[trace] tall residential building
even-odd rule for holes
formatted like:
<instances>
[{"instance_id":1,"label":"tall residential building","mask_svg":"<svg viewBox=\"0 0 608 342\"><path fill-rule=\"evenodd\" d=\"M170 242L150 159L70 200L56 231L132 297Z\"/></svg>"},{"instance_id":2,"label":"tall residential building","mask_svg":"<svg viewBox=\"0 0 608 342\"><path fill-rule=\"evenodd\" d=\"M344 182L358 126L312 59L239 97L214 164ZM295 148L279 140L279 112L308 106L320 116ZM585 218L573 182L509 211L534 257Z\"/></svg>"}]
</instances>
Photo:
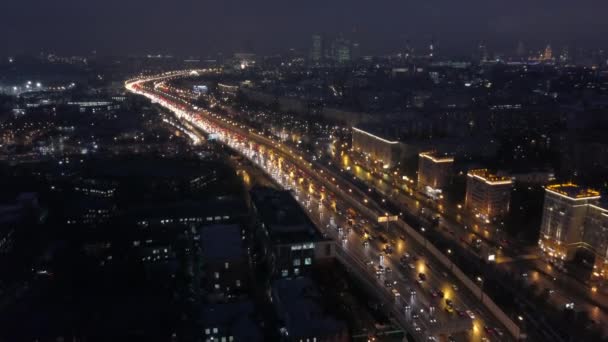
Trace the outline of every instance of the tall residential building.
<instances>
[{"instance_id":1,"label":"tall residential building","mask_svg":"<svg viewBox=\"0 0 608 342\"><path fill-rule=\"evenodd\" d=\"M608 210L599 204L601 196L599 192L592 189L586 188L570 183L546 186L545 197L539 243L540 248L552 259L563 260L571 260L579 248L587 249L595 255L595 271L605 277L608 270Z\"/></svg>"},{"instance_id":2,"label":"tall residential building","mask_svg":"<svg viewBox=\"0 0 608 342\"><path fill-rule=\"evenodd\" d=\"M430 188L431 191L437 190L441 190L446 187L449 183L454 161L453 157L432 152L424 152L419 154L418 169L418 186L423 189Z\"/></svg>"},{"instance_id":3,"label":"tall residential building","mask_svg":"<svg viewBox=\"0 0 608 342\"><path fill-rule=\"evenodd\" d=\"M323 41L322 36L318 34L313 34L312 37L311 59L314 62L320 62L323 56Z\"/></svg>"},{"instance_id":4,"label":"tall residential building","mask_svg":"<svg viewBox=\"0 0 608 342\"><path fill-rule=\"evenodd\" d=\"M387 136L383 137L379 136L380 133L370 133L371 129L365 130L356 127L352 127L352 145L354 150L363 154L368 158L371 158L371 163L379 163L386 169L396 166L400 161L402 157L402 144L396 140L389 140Z\"/></svg>"},{"instance_id":5,"label":"tall residential building","mask_svg":"<svg viewBox=\"0 0 608 342\"><path fill-rule=\"evenodd\" d=\"M505 216L509 210L511 190L513 182L510 178L496 175L491 173L486 169L470 170L467 174L467 179L465 203L466 208L471 211L479 217L488 221Z\"/></svg>"}]
</instances>

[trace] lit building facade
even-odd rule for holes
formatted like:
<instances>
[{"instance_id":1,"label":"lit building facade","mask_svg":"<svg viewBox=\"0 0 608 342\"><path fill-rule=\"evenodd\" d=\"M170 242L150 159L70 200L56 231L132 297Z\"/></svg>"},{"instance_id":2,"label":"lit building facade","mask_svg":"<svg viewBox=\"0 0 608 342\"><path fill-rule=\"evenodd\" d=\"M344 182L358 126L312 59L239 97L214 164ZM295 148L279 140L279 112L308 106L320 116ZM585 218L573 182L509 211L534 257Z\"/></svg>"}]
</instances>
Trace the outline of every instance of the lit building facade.
<instances>
[{"instance_id":1,"label":"lit building facade","mask_svg":"<svg viewBox=\"0 0 608 342\"><path fill-rule=\"evenodd\" d=\"M467 174L467 181L465 203L466 208L472 212L477 216L488 221L503 217L507 214L509 210L511 191L513 182L510 178L496 175L491 173L486 169L470 170Z\"/></svg>"},{"instance_id":2,"label":"lit building facade","mask_svg":"<svg viewBox=\"0 0 608 342\"><path fill-rule=\"evenodd\" d=\"M434 152L424 152L419 154L418 169L418 186L423 189L428 187L434 190L440 190L446 187L449 183L454 161L453 157L438 154Z\"/></svg>"},{"instance_id":3,"label":"lit building facade","mask_svg":"<svg viewBox=\"0 0 608 342\"><path fill-rule=\"evenodd\" d=\"M399 141L386 139L359 128L353 127L352 130L352 145L353 149L369 157L374 161L377 161L383 164L384 168L391 168L398 164L401 158L402 146Z\"/></svg>"},{"instance_id":4,"label":"lit building facade","mask_svg":"<svg viewBox=\"0 0 608 342\"><path fill-rule=\"evenodd\" d=\"M599 192L570 183L546 186L546 188L539 242L539 246L550 259L559 260L571 260L579 248L584 248L592 252L595 257L595 270L597 275L608 276L608 209L598 205L601 197Z\"/></svg>"}]
</instances>

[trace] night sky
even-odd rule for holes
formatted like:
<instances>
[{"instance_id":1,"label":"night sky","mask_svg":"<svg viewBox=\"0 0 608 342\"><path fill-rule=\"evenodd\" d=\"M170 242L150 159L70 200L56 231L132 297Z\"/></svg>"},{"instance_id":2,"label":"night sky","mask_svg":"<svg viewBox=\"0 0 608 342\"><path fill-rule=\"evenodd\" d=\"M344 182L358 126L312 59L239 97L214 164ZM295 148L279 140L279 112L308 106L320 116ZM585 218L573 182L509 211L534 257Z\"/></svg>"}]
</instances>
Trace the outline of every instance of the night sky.
<instances>
[{"instance_id":1,"label":"night sky","mask_svg":"<svg viewBox=\"0 0 608 342\"><path fill-rule=\"evenodd\" d=\"M460 52L471 48L481 39L486 40L491 48L514 49L519 39L531 46L547 43L602 47L608 32L608 20L604 20L608 7L608 1L602 0L352 0L309 0L305 1L245 0L0 0L0 30L2 34L0 54L46 51L61 53L86 53L94 49L105 54L148 53L208 54L220 51L228 53L238 50L265 53L281 52L291 47L304 48L310 46L310 35L314 32L334 34L340 32L351 35L354 30L365 54L395 51L408 38L414 45L423 46L433 36L444 51Z\"/></svg>"}]
</instances>

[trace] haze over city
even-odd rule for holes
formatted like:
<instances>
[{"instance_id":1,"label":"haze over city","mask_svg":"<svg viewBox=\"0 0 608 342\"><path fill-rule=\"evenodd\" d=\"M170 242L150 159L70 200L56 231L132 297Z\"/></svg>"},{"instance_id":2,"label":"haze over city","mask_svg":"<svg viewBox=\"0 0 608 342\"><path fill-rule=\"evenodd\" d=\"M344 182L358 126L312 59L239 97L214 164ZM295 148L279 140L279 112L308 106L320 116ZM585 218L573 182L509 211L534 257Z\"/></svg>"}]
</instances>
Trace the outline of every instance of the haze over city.
<instances>
[{"instance_id":1,"label":"haze over city","mask_svg":"<svg viewBox=\"0 0 608 342\"><path fill-rule=\"evenodd\" d=\"M95 50L103 54L171 53L198 55L244 51L269 54L283 52L290 48L305 48L311 32L338 34L356 32L355 39L360 41L366 54L390 52L401 47L407 38L418 46L424 46L432 35L448 54L461 54L482 40L501 50L514 49L519 39L538 46L549 42L579 47L602 47L608 26L602 15L608 8L605 2L590 0L525 1L442 0L428 1L371 1L353 0L292 2L275 0L258 2L234 0L223 1L185 0L176 3L156 0L108 1L76 1L68 0L46 1L27 0L23 1L4 1L0 6L1 18L0 29L4 37L0 52L7 54L44 51L56 53L82 54Z\"/></svg>"},{"instance_id":2,"label":"haze over city","mask_svg":"<svg viewBox=\"0 0 608 342\"><path fill-rule=\"evenodd\" d=\"M608 341L608 52L606 45L608 3L596 1L360 1L142 1L23 0L0 3L0 291L0 341L375 342L533 342Z\"/></svg>"}]
</instances>

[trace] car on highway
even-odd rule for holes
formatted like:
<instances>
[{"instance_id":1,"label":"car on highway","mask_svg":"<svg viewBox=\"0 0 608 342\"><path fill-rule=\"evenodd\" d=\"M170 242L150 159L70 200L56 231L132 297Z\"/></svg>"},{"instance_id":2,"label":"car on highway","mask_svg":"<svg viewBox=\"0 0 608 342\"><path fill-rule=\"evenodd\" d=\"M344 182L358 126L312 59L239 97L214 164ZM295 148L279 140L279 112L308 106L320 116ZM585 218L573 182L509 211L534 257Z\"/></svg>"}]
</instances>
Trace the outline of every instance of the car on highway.
<instances>
[{"instance_id":1,"label":"car on highway","mask_svg":"<svg viewBox=\"0 0 608 342\"><path fill-rule=\"evenodd\" d=\"M391 291L393 295L396 298L394 299L398 299L400 298L400 294L394 287Z\"/></svg>"},{"instance_id":2,"label":"car on highway","mask_svg":"<svg viewBox=\"0 0 608 342\"><path fill-rule=\"evenodd\" d=\"M386 273L389 274L393 271L392 270L390 267L386 267L385 270Z\"/></svg>"},{"instance_id":3,"label":"car on highway","mask_svg":"<svg viewBox=\"0 0 608 342\"><path fill-rule=\"evenodd\" d=\"M414 268L415 270L415 265L412 263L411 263L407 266L409 266L409 268L413 270Z\"/></svg>"},{"instance_id":4,"label":"car on highway","mask_svg":"<svg viewBox=\"0 0 608 342\"><path fill-rule=\"evenodd\" d=\"M369 239L368 241L367 239L363 241L363 247L369 247Z\"/></svg>"},{"instance_id":5,"label":"car on highway","mask_svg":"<svg viewBox=\"0 0 608 342\"><path fill-rule=\"evenodd\" d=\"M399 238L404 241L406 241L406 239L405 235L401 234Z\"/></svg>"},{"instance_id":6,"label":"car on highway","mask_svg":"<svg viewBox=\"0 0 608 342\"><path fill-rule=\"evenodd\" d=\"M475 319L475 314L470 310L466 310L466 314L473 320Z\"/></svg>"},{"instance_id":7,"label":"car on highway","mask_svg":"<svg viewBox=\"0 0 608 342\"><path fill-rule=\"evenodd\" d=\"M411 296L415 296L416 294L416 290L412 288L410 288L409 291Z\"/></svg>"},{"instance_id":8,"label":"car on highway","mask_svg":"<svg viewBox=\"0 0 608 342\"><path fill-rule=\"evenodd\" d=\"M389 244L386 244L383 250L383 252L387 254L388 255L392 254L394 250L393 251L393 247Z\"/></svg>"},{"instance_id":9,"label":"car on highway","mask_svg":"<svg viewBox=\"0 0 608 342\"><path fill-rule=\"evenodd\" d=\"M454 291L458 291L458 286L456 284L452 284L452 288Z\"/></svg>"},{"instance_id":10,"label":"car on highway","mask_svg":"<svg viewBox=\"0 0 608 342\"><path fill-rule=\"evenodd\" d=\"M385 279L384 284L387 288L389 288L393 287L393 282L390 281L390 280L386 280Z\"/></svg>"},{"instance_id":11,"label":"car on highway","mask_svg":"<svg viewBox=\"0 0 608 342\"><path fill-rule=\"evenodd\" d=\"M420 332L421 330L420 326L416 323L414 321L413 325L414 329L416 332Z\"/></svg>"},{"instance_id":12,"label":"car on highway","mask_svg":"<svg viewBox=\"0 0 608 342\"><path fill-rule=\"evenodd\" d=\"M487 326L484 326L484 330L486 333L486 334L490 335L490 336L495 334L495 330L491 327Z\"/></svg>"},{"instance_id":13,"label":"car on highway","mask_svg":"<svg viewBox=\"0 0 608 342\"><path fill-rule=\"evenodd\" d=\"M446 299L445 302L447 306L453 307L453 303L452 300L448 299Z\"/></svg>"}]
</instances>

